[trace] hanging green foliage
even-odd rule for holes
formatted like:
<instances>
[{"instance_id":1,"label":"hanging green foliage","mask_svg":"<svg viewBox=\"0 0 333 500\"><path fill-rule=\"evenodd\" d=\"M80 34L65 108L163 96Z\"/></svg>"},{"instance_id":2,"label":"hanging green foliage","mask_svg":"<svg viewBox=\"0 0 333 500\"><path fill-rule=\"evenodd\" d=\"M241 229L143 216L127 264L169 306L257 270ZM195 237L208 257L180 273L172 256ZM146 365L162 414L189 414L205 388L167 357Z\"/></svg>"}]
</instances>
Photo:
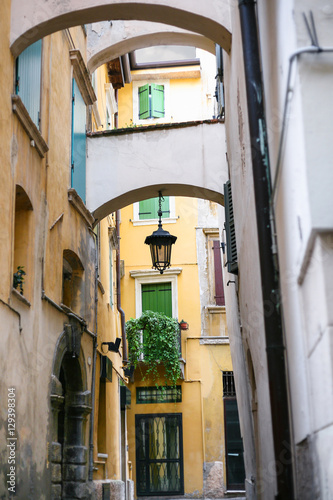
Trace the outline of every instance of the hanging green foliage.
<instances>
[{"instance_id":1,"label":"hanging green foliage","mask_svg":"<svg viewBox=\"0 0 333 500\"><path fill-rule=\"evenodd\" d=\"M149 311L144 311L139 319L131 319L126 322L126 334L128 343L129 359L129 363L136 368L140 361L144 362L146 369L146 377L152 379L156 384L159 377L158 366L163 364L167 381L174 387L180 376L179 355L180 350L179 341L179 326L177 319L171 318L161 313Z\"/></svg>"}]
</instances>

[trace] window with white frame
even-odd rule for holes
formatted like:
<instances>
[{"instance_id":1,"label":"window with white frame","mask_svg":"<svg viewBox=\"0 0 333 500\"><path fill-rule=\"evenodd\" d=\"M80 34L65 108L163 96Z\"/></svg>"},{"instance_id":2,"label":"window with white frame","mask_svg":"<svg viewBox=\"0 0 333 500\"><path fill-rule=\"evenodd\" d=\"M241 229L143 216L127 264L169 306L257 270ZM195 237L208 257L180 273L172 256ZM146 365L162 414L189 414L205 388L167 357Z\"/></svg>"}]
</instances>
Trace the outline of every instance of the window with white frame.
<instances>
[{"instance_id":1,"label":"window with white frame","mask_svg":"<svg viewBox=\"0 0 333 500\"><path fill-rule=\"evenodd\" d=\"M143 125L169 122L171 118L169 102L170 86L169 80L160 80L159 78L158 83L146 80L133 81L133 123Z\"/></svg>"},{"instance_id":2,"label":"window with white frame","mask_svg":"<svg viewBox=\"0 0 333 500\"><path fill-rule=\"evenodd\" d=\"M181 268L172 268L165 271L163 275L161 275L154 270L136 271L130 271L130 276L135 279L135 290L136 312L136 318L140 317L143 311L148 309L166 313L173 318L178 318L178 276L182 270Z\"/></svg>"}]
</instances>

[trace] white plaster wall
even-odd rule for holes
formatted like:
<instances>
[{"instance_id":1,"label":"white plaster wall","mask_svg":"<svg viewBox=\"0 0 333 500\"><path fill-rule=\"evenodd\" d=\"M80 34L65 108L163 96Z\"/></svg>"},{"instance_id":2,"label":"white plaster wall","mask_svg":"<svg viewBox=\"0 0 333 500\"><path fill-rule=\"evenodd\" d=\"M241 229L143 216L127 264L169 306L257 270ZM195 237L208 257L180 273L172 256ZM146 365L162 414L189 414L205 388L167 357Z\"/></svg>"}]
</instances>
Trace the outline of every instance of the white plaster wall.
<instances>
[{"instance_id":1,"label":"white plaster wall","mask_svg":"<svg viewBox=\"0 0 333 500\"><path fill-rule=\"evenodd\" d=\"M12 0L11 30L11 45L12 53L16 56L29 45L40 38L54 32L72 26L108 20L143 20L157 22L161 22L196 32L205 36L229 50L231 45L229 4L227 0L222 1L208 0L204 2L198 0L154 0L154 8L151 7L151 0L74 0L69 3L56 0L28 0L23 3L19 0Z\"/></svg>"},{"instance_id":2,"label":"white plaster wall","mask_svg":"<svg viewBox=\"0 0 333 500\"><path fill-rule=\"evenodd\" d=\"M303 117L299 92L299 81L297 74L293 73L291 84L294 91L285 131L285 140L282 151L280 168L274 202L278 240L281 288L286 337L287 354L292 407L294 439L298 442L305 438L309 430L308 407L308 393L306 381L306 368L304 362L304 340L302 334L301 309L297 282L302 256L306 246L306 236L310 230L310 220L307 181L304 169L305 165L304 140L302 127ZM296 43L295 20L290 2L276 2L266 5L260 4L259 14L260 36L261 41L267 122L267 129L273 185L277 171L277 163L289 64L289 58L297 47Z\"/></svg>"},{"instance_id":3,"label":"white plaster wall","mask_svg":"<svg viewBox=\"0 0 333 500\"><path fill-rule=\"evenodd\" d=\"M239 278L225 272L225 283L230 280L237 282L233 285L225 286L226 296L227 321L239 409L241 429L244 443L246 474L246 486L250 496L254 491L260 485L262 498L274 499L275 480L262 483L261 478L257 473L251 403L252 395L250 391L246 361L247 349L250 349L254 367L258 396L258 416L261 432L258 471L263 471L274 458L272 446L272 439L267 381L267 372L260 280L252 179L245 89L238 9L233 9L233 46L230 60L225 54L226 125L228 160L233 196L237 245L239 257ZM251 478L256 482L253 486Z\"/></svg>"},{"instance_id":4,"label":"white plaster wall","mask_svg":"<svg viewBox=\"0 0 333 500\"><path fill-rule=\"evenodd\" d=\"M314 481L313 476L320 477L320 498L332 498L332 464L325 441L331 435L333 422L332 355L332 246L333 213L332 198L333 176L331 146L333 133L332 112L333 54L306 54L299 57L292 66L288 111L277 186L274 200L279 254L284 320L289 376L293 432L296 449L306 440L310 443L314 442L315 453L310 456L310 470L306 470L302 461L296 461L298 488L304 487L310 499ZM292 5L289 1L259 2L259 18L271 167L273 180L277 170L277 162L290 56L298 49L312 45L304 23L303 12L309 17L310 8L314 16L318 38L322 47L333 47L333 3L325 1L301 1L295 0Z\"/></svg>"}]
</instances>

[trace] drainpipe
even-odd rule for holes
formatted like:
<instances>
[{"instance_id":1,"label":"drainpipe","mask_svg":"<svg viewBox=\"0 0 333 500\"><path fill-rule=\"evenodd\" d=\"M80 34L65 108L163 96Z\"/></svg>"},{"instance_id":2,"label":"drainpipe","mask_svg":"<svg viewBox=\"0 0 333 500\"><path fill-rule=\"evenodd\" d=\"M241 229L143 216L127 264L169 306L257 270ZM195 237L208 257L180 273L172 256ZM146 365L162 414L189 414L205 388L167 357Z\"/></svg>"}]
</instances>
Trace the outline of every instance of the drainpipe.
<instances>
[{"instance_id":1,"label":"drainpipe","mask_svg":"<svg viewBox=\"0 0 333 500\"><path fill-rule=\"evenodd\" d=\"M278 270L272 234L272 228L274 219L270 209L271 184L269 160L263 97L263 88L257 31L255 0L239 0L239 8L241 27L250 134L256 214L258 233L259 250L266 344L269 386L277 482L277 500L294 500L294 492L291 447L291 438L285 352L283 333Z\"/></svg>"},{"instance_id":2,"label":"drainpipe","mask_svg":"<svg viewBox=\"0 0 333 500\"><path fill-rule=\"evenodd\" d=\"M123 358L123 364L127 364L128 360L127 348L125 326L125 314L121 306L121 299L120 276L120 230L119 226L120 220L120 210L116 210L116 230L118 241L118 245L116 251L116 264L117 286L117 309L121 316L121 328L122 336Z\"/></svg>"},{"instance_id":3,"label":"drainpipe","mask_svg":"<svg viewBox=\"0 0 333 500\"><path fill-rule=\"evenodd\" d=\"M93 339L93 353L92 374L91 391L92 409L90 418L89 441L89 461L88 480L93 482L93 464L94 442L94 424L95 402L95 387L96 369L97 347L97 332L98 320L97 316L98 312L98 251L97 236L92 230L91 233L94 237L95 247L95 335Z\"/></svg>"}]
</instances>

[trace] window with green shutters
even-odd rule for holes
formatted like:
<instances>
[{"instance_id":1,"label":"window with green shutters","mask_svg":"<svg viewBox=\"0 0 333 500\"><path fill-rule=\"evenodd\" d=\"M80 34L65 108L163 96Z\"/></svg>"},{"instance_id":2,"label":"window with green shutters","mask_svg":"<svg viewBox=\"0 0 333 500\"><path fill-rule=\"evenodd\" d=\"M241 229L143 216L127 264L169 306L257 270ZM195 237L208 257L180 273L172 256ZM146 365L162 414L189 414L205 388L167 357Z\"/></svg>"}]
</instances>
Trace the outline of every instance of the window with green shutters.
<instances>
[{"instance_id":1,"label":"window with green shutters","mask_svg":"<svg viewBox=\"0 0 333 500\"><path fill-rule=\"evenodd\" d=\"M159 198L158 197L145 200L139 202L139 220L152 219L156 219L158 218ZM170 208L169 197L164 197L162 201L162 206L161 204L162 212L162 217L170 217Z\"/></svg>"},{"instance_id":2,"label":"window with green shutters","mask_svg":"<svg viewBox=\"0 0 333 500\"><path fill-rule=\"evenodd\" d=\"M40 127L40 112L41 90L41 64L42 44L42 40L39 40L23 51L16 60L16 94L20 97L32 120L39 129Z\"/></svg>"},{"instance_id":3,"label":"window with green shutters","mask_svg":"<svg viewBox=\"0 0 333 500\"><path fill-rule=\"evenodd\" d=\"M141 120L151 118L163 118L165 115L164 92L164 85L152 84L147 84L142 86L138 88L139 102L139 119Z\"/></svg>"},{"instance_id":4,"label":"window with green shutters","mask_svg":"<svg viewBox=\"0 0 333 500\"><path fill-rule=\"evenodd\" d=\"M163 313L168 316L172 318L172 286L170 281L165 283L142 284L141 288L142 298L142 312L149 310L154 312L158 312Z\"/></svg>"},{"instance_id":5,"label":"window with green shutters","mask_svg":"<svg viewBox=\"0 0 333 500\"><path fill-rule=\"evenodd\" d=\"M72 136L71 167L72 171L71 180L71 185L77 192L85 204L86 190L86 106L75 80L73 78L72 114Z\"/></svg>"}]
</instances>

